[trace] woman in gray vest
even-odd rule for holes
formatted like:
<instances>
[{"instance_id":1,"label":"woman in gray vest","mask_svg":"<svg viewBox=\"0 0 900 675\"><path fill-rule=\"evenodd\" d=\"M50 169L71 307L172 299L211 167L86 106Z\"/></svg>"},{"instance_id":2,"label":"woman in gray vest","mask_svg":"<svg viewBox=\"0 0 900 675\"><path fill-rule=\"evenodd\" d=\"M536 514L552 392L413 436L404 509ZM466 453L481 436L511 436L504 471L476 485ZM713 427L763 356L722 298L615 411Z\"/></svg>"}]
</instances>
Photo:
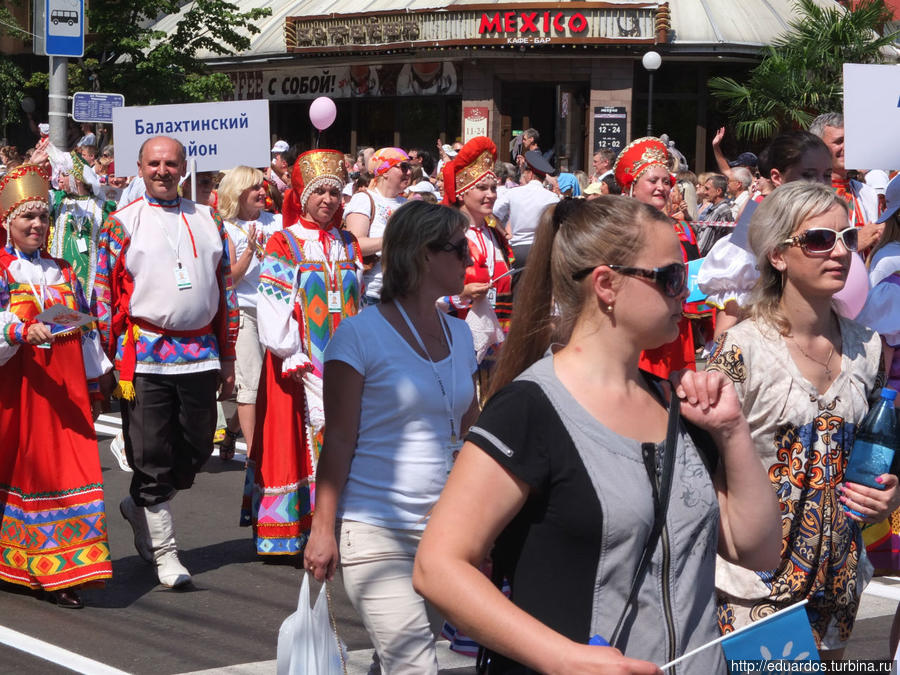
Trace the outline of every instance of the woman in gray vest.
<instances>
[{"instance_id":1,"label":"woman in gray vest","mask_svg":"<svg viewBox=\"0 0 900 675\"><path fill-rule=\"evenodd\" d=\"M495 391L467 439L419 547L414 580L416 589L492 654L488 673L588 672L657 673L660 666L717 637L714 582L716 553L751 568L770 568L779 558L778 510L769 484L753 451L749 431L731 384L723 375L686 372L676 388L684 422L669 429L668 385L639 370L639 354L676 338L687 281L678 240L668 219L655 208L626 197L602 197L593 201L566 200L546 212L541 222L508 339L493 382ZM723 673L727 667L718 646L705 650L668 672ZM507 578L512 586L509 600L477 568L493 546L494 579ZM671 497L655 499L660 454ZM592 636L605 637L614 647L588 646ZM649 565L640 564L646 548ZM668 504L664 516L656 504Z\"/></svg>"}]
</instances>

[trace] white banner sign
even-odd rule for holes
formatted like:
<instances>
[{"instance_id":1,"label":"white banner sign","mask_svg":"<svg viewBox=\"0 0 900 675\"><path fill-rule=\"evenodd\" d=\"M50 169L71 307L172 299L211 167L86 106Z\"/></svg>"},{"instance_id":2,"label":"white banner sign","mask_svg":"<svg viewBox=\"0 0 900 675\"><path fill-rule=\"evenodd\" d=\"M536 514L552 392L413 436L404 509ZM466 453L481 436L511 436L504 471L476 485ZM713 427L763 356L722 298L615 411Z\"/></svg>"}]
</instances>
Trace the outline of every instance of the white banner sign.
<instances>
[{"instance_id":1,"label":"white banner sign","mask_svg":"<svg viewBox=\"0 0 900 675\"><path fill-rule=\"evenodd\" d=\"M453 95L459 93L459 80L455 64L449 62L418 62L405 64L362 64L324 68L288 68L269 70L239 71L227 73L234 85L234 100L260 99L281 100L314 99L322 95L337 99L377 96Z\"/></svg>"},{"instance_id":2,"label":"white banner sign","mask_svg":"<svg viewBox=\"0 0 900 675\"><path fill-rule=\"evenodd\" d=\"M267 100L166 105L139 107L122 107L113 109L115 167L117 175L133 175L136 170L139 149L145 140L162 134L176 139L184 144L188 161L196 158L198 171L211 171L226 170L236 166L267 167L270 161L269 105Z\"/></svg>"},{"instance_id":3,"label":"white banner sign","mask_svg":"<svg viewBox=\"0 0 900 675\"><path fill-rule=\"evenodd\" d=\"M893 65L844 64L843 70L844 88L844 166L849 169L881 169L885 170L900 169L900 87L900 67Z\"/></svg>"}]
</instances>

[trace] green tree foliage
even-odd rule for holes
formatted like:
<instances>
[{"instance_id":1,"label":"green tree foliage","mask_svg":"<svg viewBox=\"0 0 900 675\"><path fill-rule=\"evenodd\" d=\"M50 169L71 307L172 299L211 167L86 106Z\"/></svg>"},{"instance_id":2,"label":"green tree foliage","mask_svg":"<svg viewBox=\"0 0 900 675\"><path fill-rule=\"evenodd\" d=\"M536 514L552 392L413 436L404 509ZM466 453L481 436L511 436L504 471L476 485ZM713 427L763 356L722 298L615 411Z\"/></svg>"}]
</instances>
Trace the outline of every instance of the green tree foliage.
<instances>
[{"instance_id":1,"label":"green tree foliage","mask_svg":"<svg viewBox=\"0 0 900 675\"><path fill-rule=\"evenodd\" d=\"M19 66L7 56L0 54L0 136L7 125L19 122L22 118L21 102L24 96L25 75ZM10 5L3 4L0 8L0 36L8 36L21 39L27 38L28 34L21 29L12 14ZM17 6L21 4L18 0L14 2Z\"/></svg>"},{"instance_id":2,"label":"green tree foliage","mask_svg":"<svg viewBox=\"0 0 900 675\"><path fill-rule=\"evenodd\" d=\"M232 88L229 78L221 73L211 73L197 57L198 52L206 51L219 55L233 54L250 48L251 35L260 32L254 22L271 14L271 9L262 7L242 12L238 4L220 0L195 0L187 3L176 0L91 0L88 11L89 37L85 47L85 56L81 61L69 60L69 91L92 90L123 93L127 105L143 105L221 100ZM173 32L167 33L148 27L158 17L177 13L180 17ZM37 73L29 84L46 87L47 74Z\"/></svg>"},{"instance_id":3,"label":"green tree foliage","mask_svg":"<svg viewBox=\"0 0 900 675\"><path fill-rule=\"evenodd\" d=\"M730 116L738 138L753 141L766 140L782 129L805 127L821 112L841 110L843 93L842 70L844 63L882 63L885 59L883 51L897 38L898 32L881 37L879 30L892 16L882 0L861 0L852 11L831 7L821 7L812 0L798 0L795 4L798 16L789 24L791 29L768 48L760 64L750 72L745 82L726 77L712 77L708 83L711 93Z\"/></svg>"}]
</instances>

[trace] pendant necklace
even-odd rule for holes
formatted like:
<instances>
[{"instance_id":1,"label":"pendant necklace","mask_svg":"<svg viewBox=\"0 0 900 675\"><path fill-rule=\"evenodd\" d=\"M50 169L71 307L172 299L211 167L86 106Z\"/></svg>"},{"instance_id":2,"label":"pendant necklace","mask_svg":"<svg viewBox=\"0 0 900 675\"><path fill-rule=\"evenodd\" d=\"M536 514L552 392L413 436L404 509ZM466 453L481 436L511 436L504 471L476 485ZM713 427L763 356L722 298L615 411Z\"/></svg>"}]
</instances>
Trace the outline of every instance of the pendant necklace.
<instances>
[{"instance_id":1,"label":"pendant necklace","mask_svg":"<svg viewBox=\"0 0 900 675\"><path fill-rule=\"evenodd\" d=\"M835 349L833 342L825 362L820 361L809 354L792 335L791 338L797 347L806 358L822 366L827 379L830 381L832 378L832 371L829 366L832 357Z\"/></svg>"}]
</instances>

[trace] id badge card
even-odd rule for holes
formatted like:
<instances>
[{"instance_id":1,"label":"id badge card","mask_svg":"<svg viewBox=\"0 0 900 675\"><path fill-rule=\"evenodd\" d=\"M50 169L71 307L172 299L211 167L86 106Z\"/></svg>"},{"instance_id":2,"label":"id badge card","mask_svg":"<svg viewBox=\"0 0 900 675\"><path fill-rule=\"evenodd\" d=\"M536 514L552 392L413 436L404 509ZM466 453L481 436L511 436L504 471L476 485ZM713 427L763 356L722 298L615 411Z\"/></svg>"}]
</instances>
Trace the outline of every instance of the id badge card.
<instances>
[{"instance_id":1,"label":"id badge card","mask_svg":"<svg viewBox=\"0 0 900 675\"><path fill-rule=\"evenodd\" d=\"M328 291L328 311L332 313L338 313L342 311L341 294L339 291Z\"/></svg>"},{"instance_id":2,"label":"id badge card","mask_svg":"<svg viewBox=\"0 0 900 675\"><path fill-rule=\"evenodd\" d=\"M448 475L452 469L458 455L462 447L463 443L463 439L457 439L455 436L447 442L446 449L446 471Z\"/></svg>"},{"instance_id":3,"label":"id badge card","mask_svg":"<svg viewBox=\"0 0 900 675\"><path fill-rule=\"evenodd\" d=\"M492 287L488 289L486 296L487 300L493 310L496 308L497 296L497 291L495 287Z\"/></svg>"},{"instance_id":4,"label":"id badge card","mask_svg":"<svg viewBox=\"0 0 900 675\"><path fill-rule=\"evenodd\" d=\"M179 265L174 268L174 273L177 287L179 291L191 289L192 285L187 270L180 265Z\"/></svg>"},{"instance_id":5,"label":"id badge card","mask_svg":"<svg viewBox=\"0 0 900 675\"><path fill-rule=\"evenodd\" d=\"M88 252L88 246L84 239L80 238L77 238L76 245L78 252L83 254Z\"/></svg>"}]
</instances>

